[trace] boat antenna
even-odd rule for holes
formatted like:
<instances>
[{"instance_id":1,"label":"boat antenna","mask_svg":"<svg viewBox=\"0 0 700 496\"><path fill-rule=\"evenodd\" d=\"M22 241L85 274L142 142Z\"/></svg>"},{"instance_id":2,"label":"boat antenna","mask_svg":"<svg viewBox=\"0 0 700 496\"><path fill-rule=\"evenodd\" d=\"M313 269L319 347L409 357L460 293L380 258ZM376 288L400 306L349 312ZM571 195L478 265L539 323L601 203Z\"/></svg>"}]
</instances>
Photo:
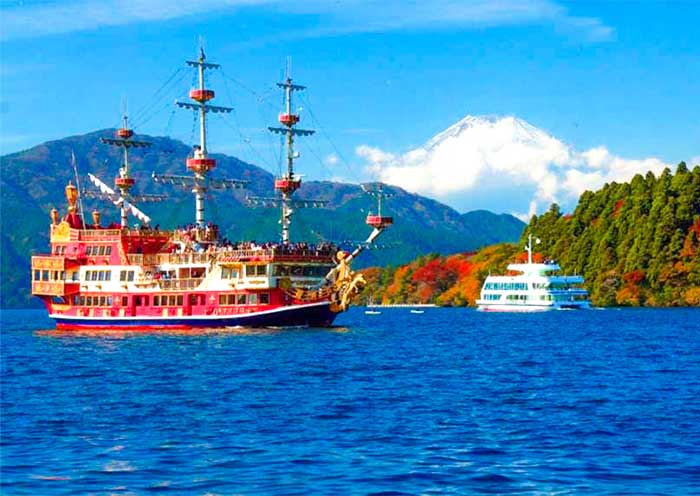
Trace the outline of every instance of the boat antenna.
<instances>
[{"instance_id":1,"label":"boat antenna","mask_svg":"<svg viewBox=\"0 0 700 496\"><path fill-rule=\"evenodd\" d=\"M526 246L526 248L528 255L528 264L532 264L532 234L528 234L528 242ZM535 243L540 245L541 241L539 238L535 238Z\"/></svg>"},{"instance_id":2,"label":"boat antenna","mask_svg":"<svg viewBox=\"0 0 700 496\"><path fill-rule=\"evenodd\" d=\"M83 230L85 227L85 222L83 210L81 189L78 171L77 168L77 162L75 154L73 149L71 149L71 162L73 169L76 182L76 185L78 193L78 202Z\"/></svg>"}]
</instances>

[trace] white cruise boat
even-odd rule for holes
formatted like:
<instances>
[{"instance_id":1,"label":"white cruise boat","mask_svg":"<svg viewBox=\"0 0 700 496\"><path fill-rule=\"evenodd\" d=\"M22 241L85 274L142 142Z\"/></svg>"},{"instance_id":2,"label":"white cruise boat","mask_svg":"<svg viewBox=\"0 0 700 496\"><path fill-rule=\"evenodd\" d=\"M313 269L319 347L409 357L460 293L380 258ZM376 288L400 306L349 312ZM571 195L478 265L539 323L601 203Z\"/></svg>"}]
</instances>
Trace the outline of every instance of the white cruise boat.
<instances>
[{"instance_id":1,"label":"white cruise boat","mask_svg":"<svg viewBox=\"0 0 700 496\"><path fill-rule=\"evenodd\" d=\"M485 311L518 312L543 311L557 309L584 309L591 308L587 290L582 287L584 280L581 275L560 275L556 274L560 269L559 265L551 260L547 260L543 263L532 263L532 237L529 235L527 249L529 261L525 264L509 264L506 269L519 274L510 276L488 276L482 288L480 298L477 302L478 310Z\"/></svg>"}]
</instances>

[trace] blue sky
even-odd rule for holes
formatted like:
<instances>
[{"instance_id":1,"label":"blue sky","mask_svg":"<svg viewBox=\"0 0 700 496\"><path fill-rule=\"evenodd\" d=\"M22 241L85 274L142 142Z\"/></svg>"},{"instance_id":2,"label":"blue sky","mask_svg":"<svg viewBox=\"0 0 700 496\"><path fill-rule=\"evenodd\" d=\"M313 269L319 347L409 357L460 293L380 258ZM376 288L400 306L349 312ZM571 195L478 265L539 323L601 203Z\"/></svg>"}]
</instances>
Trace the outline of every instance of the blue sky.
<instances>
[{"instance_id":1,"label":"blue sky","mask_svg":"<svg viewBox=\"0 0 700 496\"><path fill-rule=\"evenodd\" d=\"M156 93L167 79L194 55L201 36L210 59L223 64L223 71L211 77L221 105L232 104L237 110L228 121L212 120L210 149L237 155L275 172L278 166L278 142L262 131L275 120L281 97L271 88L281 75L287 55L292 57L295 80L310 87L300 105L303 126L320 125L324 132L303 147L299 166L311 179L366 179L368 163L355 150L366 145L398 156L408 152L467 115L514 115L580 151L604 147L617 157L633 159L655 158L670 165L700 155L700 2L609 1L565 2L550 0L331 1L225 0L166 2L162 0L83 0L72 2L3 0L0 4L0 146L3 154L27 148L43 141L117 125L124 98L140 132L192 140L192 118L185 111L172 112L171 101L186 94L192 75L179 71L172 93ZM459 209L479 207L466 201L449 201ZM510 203L504 210L522 212L528 209Z\"/></svg>"}]
</instances>

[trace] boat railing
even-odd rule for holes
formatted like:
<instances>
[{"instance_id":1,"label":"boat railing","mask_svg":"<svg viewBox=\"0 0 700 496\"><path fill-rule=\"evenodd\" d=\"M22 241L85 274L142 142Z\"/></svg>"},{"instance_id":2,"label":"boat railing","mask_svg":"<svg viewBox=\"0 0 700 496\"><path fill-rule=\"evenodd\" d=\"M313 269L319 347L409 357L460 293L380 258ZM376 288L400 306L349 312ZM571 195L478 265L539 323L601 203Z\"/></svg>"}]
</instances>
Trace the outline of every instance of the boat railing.
<instances>
[{"instance_id":1,"label":"boat railing","mask_svg":"<svg viewBox=\"0 0 700 496\"><path fill-rule=\"evenodd\" d=\"M143 266L201 264L208 264L213 262L226 263L247 261L252 262L293 261L328 261L334 257L335 250L326 249L298 248L292 249L280 247L243 249L229 249L224 247L214 251L177 253L141 254L128 254L130 263Z\"/></svg>"}]
</instances>

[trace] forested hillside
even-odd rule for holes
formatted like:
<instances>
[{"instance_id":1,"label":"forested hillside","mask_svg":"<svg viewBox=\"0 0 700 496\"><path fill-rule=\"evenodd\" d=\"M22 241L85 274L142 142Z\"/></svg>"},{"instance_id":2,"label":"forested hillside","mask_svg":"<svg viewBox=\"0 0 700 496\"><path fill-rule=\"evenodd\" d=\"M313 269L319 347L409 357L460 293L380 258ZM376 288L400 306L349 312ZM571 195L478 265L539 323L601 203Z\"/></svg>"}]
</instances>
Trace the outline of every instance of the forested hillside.
<instances>
[{"instance_id":1,"label":"forested hillside","mask_svg":"<svg viewBox=\"0 0 700 496\"><path fill-rule=\"evenodd\" d=\"M674 175L667 169L658 178L649 172L646 176L636 175L630 183L609 183L597 192L584 192L573 214L563 215L556 203L543 215L533 217L523 234L519 247L508 244L489 246L476 252L443 256L433 255L420 257L408 264L397 267L373 268L363 271L369 283L359 300L373 299L378 303L435 303L443 305L473 305L488 272L504 273L508 262L524 262L526 255L522 248L529 233L541 239L535 259L556 258L565 273L583 273L594 304L600 306L626 305L639 306L655 306L700 305L700 165L689 171L685 163L680 163Z\"/></svg>"},{"instance_id":2,"label":"forested hillside","mask_svg":"<svg viewBox=\"0 0 700 496\"><path fill-rule=\"evenodd\" d=\"M597 192L584 192L573 215L563 215L555 204L542 216L532 218L523 235L523 239L530 233L541 239L540 251L557 258L564 271L584 274L594 305L639 305L658 306L681 305L700 305L700 166L695 166L691 172L682 161L673 175L667 168L658 178L649 172L646 176L636 175L630 183L610 183Z\"/></svg>"}]
</instances>

